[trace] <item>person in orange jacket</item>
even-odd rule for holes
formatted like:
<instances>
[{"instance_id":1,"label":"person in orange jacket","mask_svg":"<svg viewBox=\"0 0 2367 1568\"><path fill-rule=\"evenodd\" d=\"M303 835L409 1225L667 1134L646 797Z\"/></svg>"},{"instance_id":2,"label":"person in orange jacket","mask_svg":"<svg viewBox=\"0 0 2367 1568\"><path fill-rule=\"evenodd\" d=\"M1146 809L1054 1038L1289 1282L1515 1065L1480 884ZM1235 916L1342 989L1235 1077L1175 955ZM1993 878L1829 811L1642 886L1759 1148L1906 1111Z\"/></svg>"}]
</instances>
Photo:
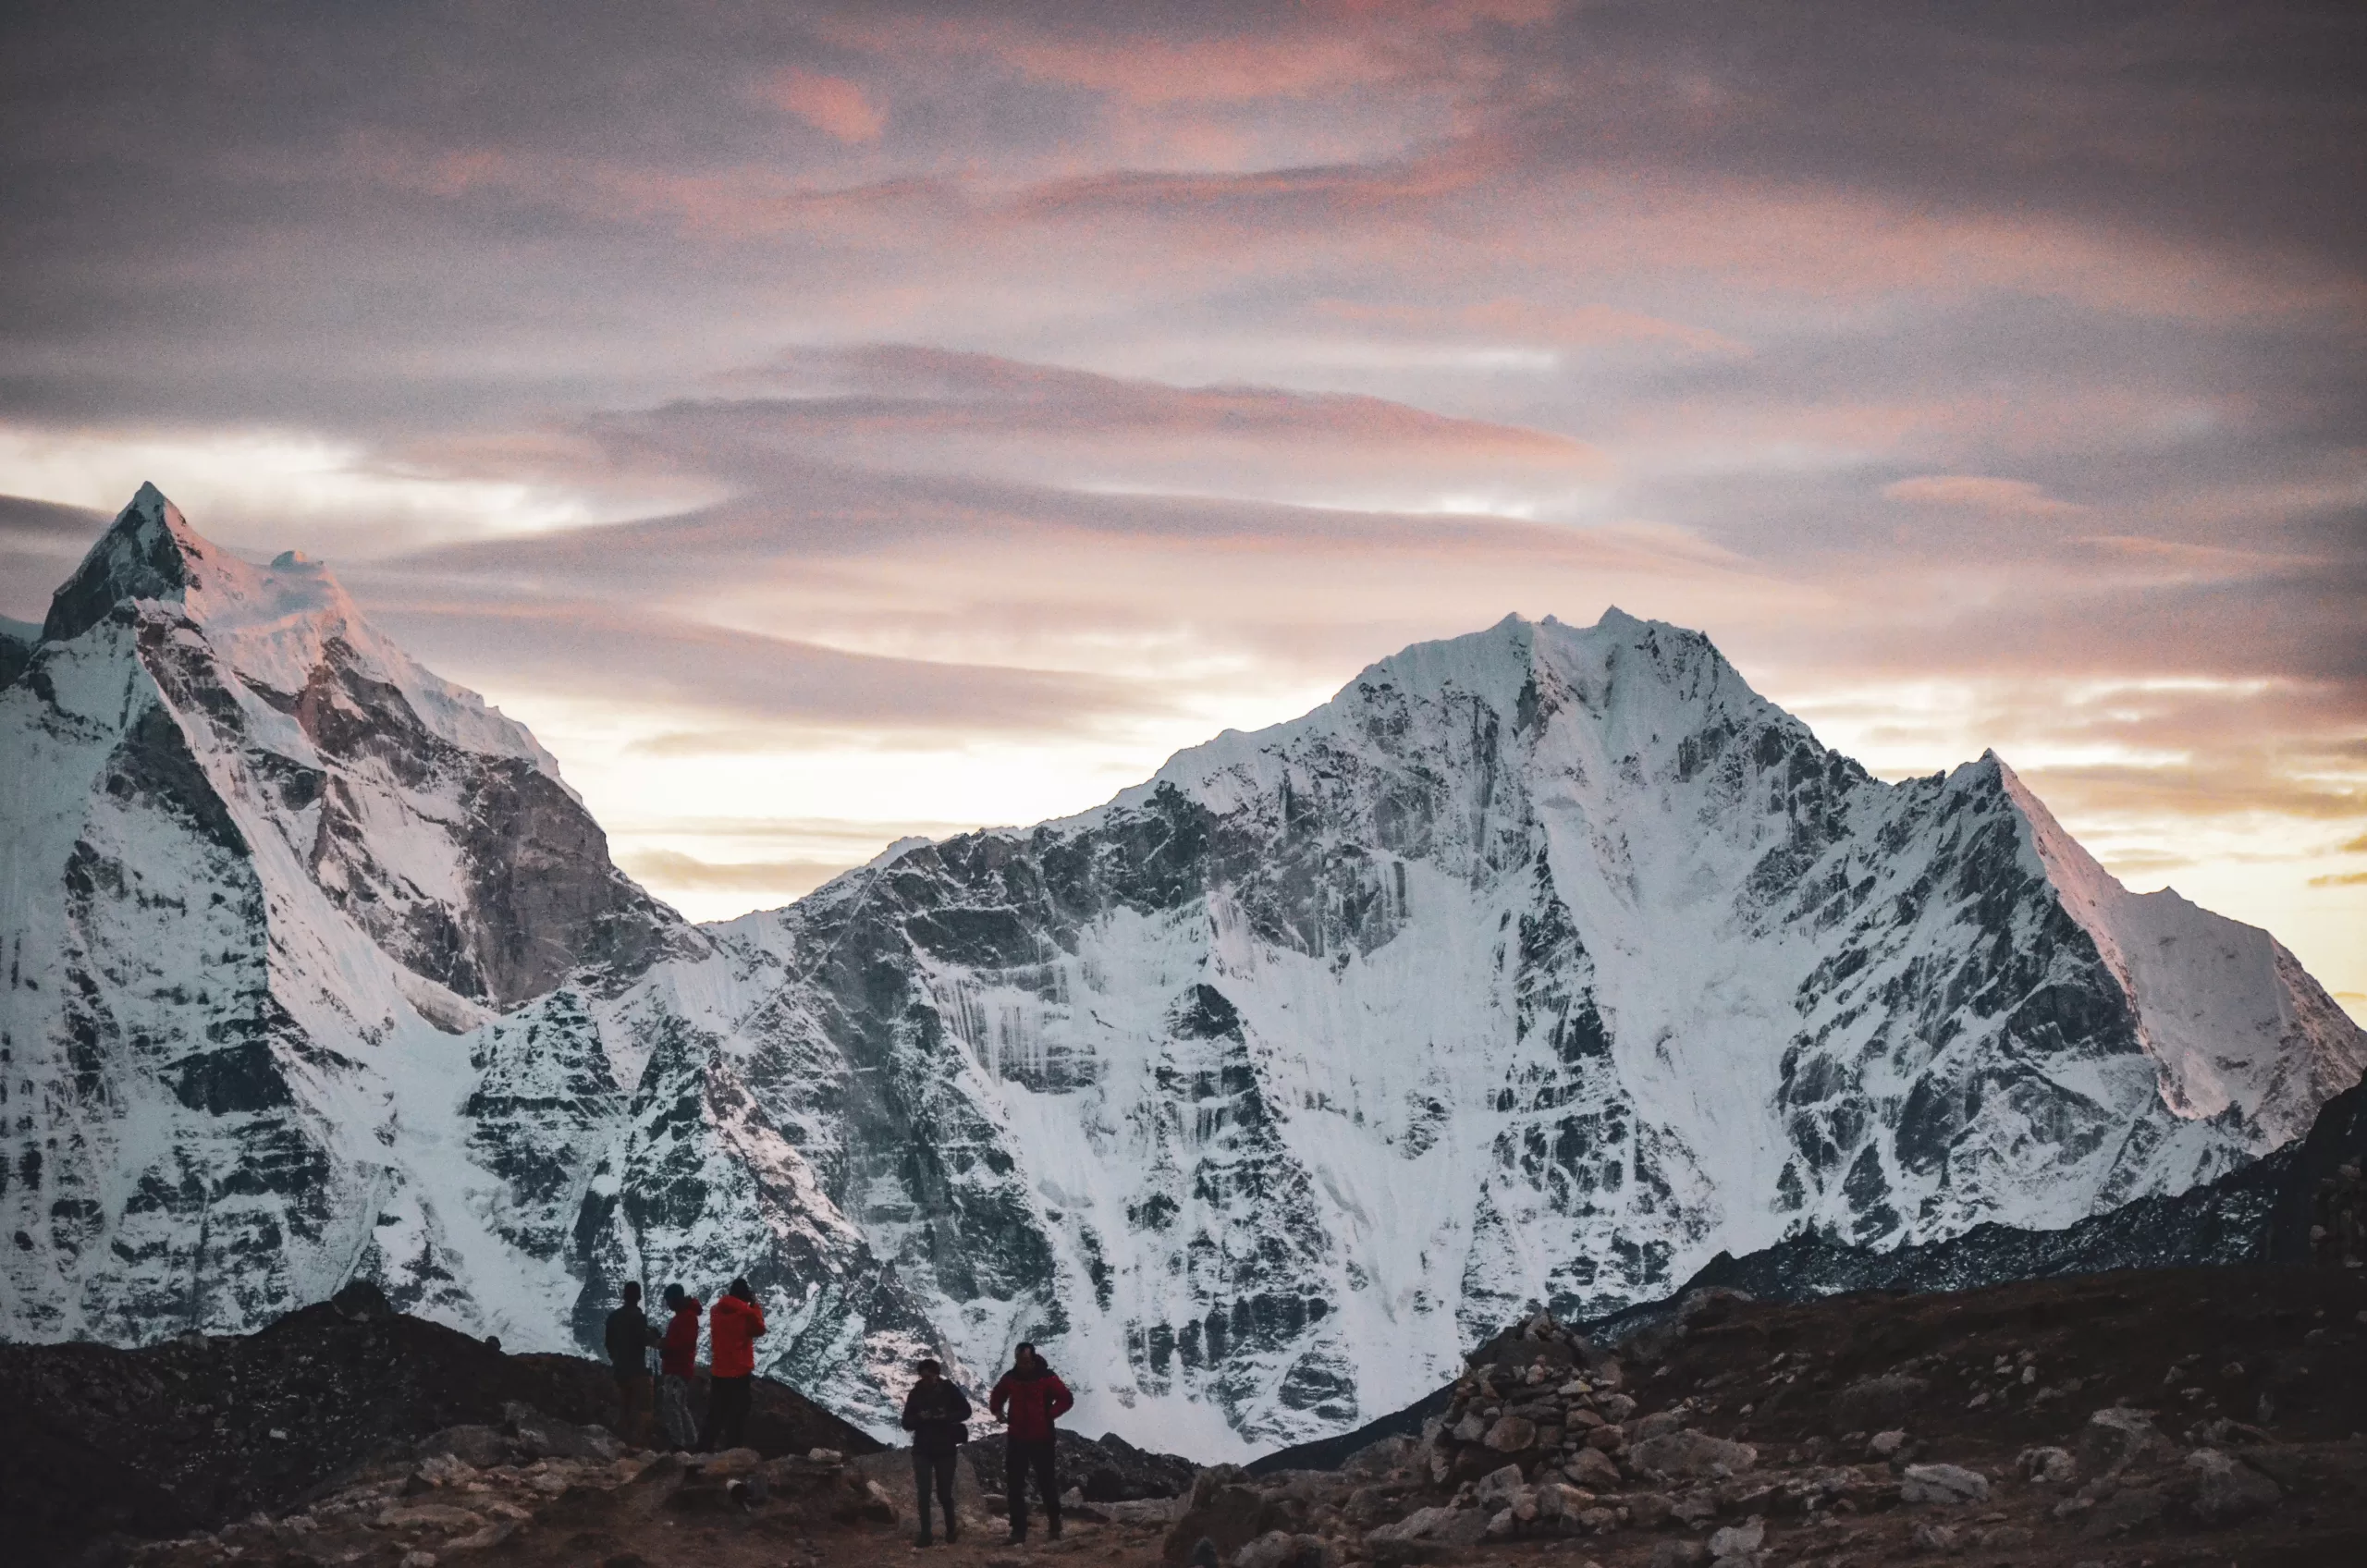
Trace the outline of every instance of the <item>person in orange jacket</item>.
<instances>
[{"instance_id":1,"label":"person in orange jacket","mask_svg":"<svg viewBox=\"0 0 2367 1568\"><path fill-rule=\"evenodd\" d=\"M751 1405L754 1366L754 1341L766 1331L766 1320L746 1279L733 1279L726 1293L708 1311L711 1354L710 1397L703 1449L710 1452L742 1446Z\"/></svg>"},{"instance_id":2,"label":"person in orange jacket","mask_svg":"<svg viewBox=\"0 0 2367 1568\"><path fill-rule=\"evenodd\" d=\"M1012 1543L1024 1542L1027 1531L1025 1482L1032 1472L1046 1516L1049 1537L1057 1540L1062 1533L1059 1486L1056 1472L1056 1419L1074 1405L1073 1394L1029 1342L1017 1346L1012 1367L995 1386L988 1400L992 1415L1008 1422L1005 1452L1006 1492Z\"/></svg>"}]
</instances>

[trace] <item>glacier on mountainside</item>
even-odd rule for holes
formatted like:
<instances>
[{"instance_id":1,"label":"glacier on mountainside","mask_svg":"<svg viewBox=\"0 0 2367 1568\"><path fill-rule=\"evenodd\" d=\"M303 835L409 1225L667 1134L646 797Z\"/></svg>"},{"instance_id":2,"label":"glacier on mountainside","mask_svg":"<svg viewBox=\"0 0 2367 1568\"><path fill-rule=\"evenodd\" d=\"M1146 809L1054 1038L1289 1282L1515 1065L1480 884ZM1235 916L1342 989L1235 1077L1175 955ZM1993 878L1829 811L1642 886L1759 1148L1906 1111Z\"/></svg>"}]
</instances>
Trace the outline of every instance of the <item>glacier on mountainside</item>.
<instances>
[{"instance_id":1,"label":"glacier on mountainside","mask_svg":"<svg viewBox=\"0 0 2367 1568\"><path fill-rule=\"evenodd\" d=\"M0 718L35 788L6 809L5 937L43 988L7 993L7 1334L127 1338L244 1324L360 1270L421 1309L532 1349L591 1344L619 1281L753 1280L774 1321L767 1369L882 1427L914 1355L933 1350L975 1380L1034 1337L1078 1390L1085 1427L1216 1459L1346 1429L1436 1385L1467 1342L1535 1304L1588 1316L1662 1293L1709 1258L1809 1232L1875 1247L1946 1238L1987 1219L2046 1228L2210 1179L2290 1139L2367 1064L2367 1039L2268 934L2113 881L1995 756L1899 785L1874 779L1753 692L1701 635L1611 612L1591 629L1518 620L1385 658L1300 720L1193 748L1106 805L1063 821L900 845L787 908L693 929L632 888L531 738L377 640L313 566L231 563L145 492L68 586ZM153 513L203 586L142 576ZM255 1072L195 1067L229 1050Z\"/></svg>"}]
</instances>

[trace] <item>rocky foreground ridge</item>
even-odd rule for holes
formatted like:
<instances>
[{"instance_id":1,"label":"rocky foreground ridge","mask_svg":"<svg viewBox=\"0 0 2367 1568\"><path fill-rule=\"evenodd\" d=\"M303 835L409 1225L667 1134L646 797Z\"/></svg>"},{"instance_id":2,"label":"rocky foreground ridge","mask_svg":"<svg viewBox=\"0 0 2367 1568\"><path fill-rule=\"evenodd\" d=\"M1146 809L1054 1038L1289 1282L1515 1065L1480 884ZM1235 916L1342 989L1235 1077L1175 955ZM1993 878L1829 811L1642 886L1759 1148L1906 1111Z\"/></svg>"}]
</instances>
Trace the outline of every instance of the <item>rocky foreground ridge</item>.
<instances>
[{"instance_id":1,"label":"rocky foreground ridge","mask_svg":"<svg viewBox=\"0 0 2367 1568\"><path fill-rule=\"evenodd\" d=\"M1880 1292L1769 1305L1715 1289L1687 1293L1662 1321L1617 1340L1592 1340L1539 1315L1481 1346L1421 1433L1369 1444L1330 1469L1187 1469L1123 1448L1076 1442L1067 1536L1018 1550L1002 1545L999 1467L976 1446L960 1478L963 1539L912 1557L909 1462L830 1426L780 1389L767 1393L753 1448L714 1457L627 1452L595 1421L597 1367L550 1357L504 1357L428 1324L313 1309L241 1348L213 1344L202 1355L285 1368L286 1387L318 1405L313 1431L373 1426L365 1445L289 1464L290 1445L203 1433L214 1415L279 1419L260 1384L230 1404L181 1352L24 1346L0 1350L0 1383L18 1415L0 1428L0 1502L32 1562L103 1565L449 1568L485 1563L614 1568L846 1568L902 1560L994 1568L1041 1561L1258 1568L1551 1563L1605 1568L1874 1568L1898 1562L2099 1565L2350 1564L2367 1546L2367 1277L2356 1269L2140 1270L1913 1297ZM212 1470L211 1502L192 1513L142 1515L149 1422L199 1433L162 1482ZM439 1405L416 1391L463 1365L464 1345L478 1406ZM128 1398L119 1368L133 1362L151 1380Z\"/></svg>"},{"instance_id":2,"label":"rocky foreground ridge","mask_svg":"<svg viewBox=\"0 0 2367 1568\"><path fill-rule=\"evenodd\" d=\"M1574 1322L1665 1296L1707 1263L1795 1240L1909 1259L1990 1225L2046 1233L2208 1184L2290 1144L2367 1063L2367 1038L2269 935L2106 876L1997 757L1895 785L1873 778L1757 693L1700 634L1611 612L1592 628L1518 620L1382 659L1304 718L1182 752L1146 783L1076 818L899 847L786 909L693 928L634 887L533 736L377 633L317 562L247 563L204 540L152 486L95 545L0 689L0 749L16 769L0 820L0 1337L134 1344L246 1332L362 1279L405 1310L530 1351L587 1349L622 1280L709 1291L745 1274L774 1324L765 1369L883 1432L914 1357L935 1354L975 1390L1022 1337L1041 1341L1077 1389L1085 1428L1219 1459L1349 1431L1451 1379L1472 1342L1539 1308Z\"/></svg>"}]
</instances>

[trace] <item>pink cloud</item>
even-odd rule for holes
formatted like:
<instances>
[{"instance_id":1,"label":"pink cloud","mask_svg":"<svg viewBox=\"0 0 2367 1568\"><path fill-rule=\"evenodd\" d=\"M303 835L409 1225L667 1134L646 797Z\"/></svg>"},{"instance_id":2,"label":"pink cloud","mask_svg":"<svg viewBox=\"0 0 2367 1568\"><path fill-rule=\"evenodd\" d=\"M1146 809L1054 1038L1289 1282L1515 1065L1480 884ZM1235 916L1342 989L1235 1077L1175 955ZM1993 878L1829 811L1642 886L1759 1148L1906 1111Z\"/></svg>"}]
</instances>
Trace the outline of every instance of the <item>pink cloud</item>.
<instances>
[{"instance_id":1,"label":"pink cloud","mask_svg":"<svg viewBox=\"0 0 2367 1568\"><path fill-rule=\"evenodd\" d=\"M1713 330L1600 304L1569 307L1547 305L1518 299L1502 298L1453 307L1372 304L1335 300L1318 301L1317 310L1326 316L1357 325L1393 327L1413 333L1521 339L1564 345L1583 345L1614 341L1666 341L1700 352L1747 356L1748 346Z\"/></svg>"},{"instance_id":2,"label":"pink cloud","mask_svg":"<svg viewBox=\"0 0 2367 1568\"><path fill-rule=\"evenodd\" d=\"M762 95L776 106L847 144L865 144L879 141L887 118L858 82L792 67L771 77L763 86Z\"/></svg>"},{"instance_id":3,"label":"pink cloud","mask_svg":"<svg viewBox=\"0 0 2367 1568\"><path fill-rule=\"evenodd\" d=\"M1499 74L1500 63L1481 52L1442 49L1441 43L1485 22L1518 28L1544 21L1559 8L1555 0L1486 0L1458 4L1404 4L1391 0L1332 0L1261 19L1257 28L1171 35L1069 19L1054 29L1010 21L914 16L840 20L824 28L831 42L885 55L906 56L915 52L987 55L1031 80L1096 92L1137 107L1177 104L1261 103L1321 96L1405 82L1462 77L1486 81Z\"/></svg>"},{"instance_id":4,"label":"pink cloud","mask_svg":"<svg viewBox=\"0 0 2367 1568\"><path fill-rule=\"evenodd\" d=\"M1927 475L1900 480L1883 487L1882 494L1891 499L1919 505L1958 508L1996 515L2033 517L2078 513L2087 508L2046 495L2042 487L2030 482L1972 475Z\"/></svg>"}]
</instances>

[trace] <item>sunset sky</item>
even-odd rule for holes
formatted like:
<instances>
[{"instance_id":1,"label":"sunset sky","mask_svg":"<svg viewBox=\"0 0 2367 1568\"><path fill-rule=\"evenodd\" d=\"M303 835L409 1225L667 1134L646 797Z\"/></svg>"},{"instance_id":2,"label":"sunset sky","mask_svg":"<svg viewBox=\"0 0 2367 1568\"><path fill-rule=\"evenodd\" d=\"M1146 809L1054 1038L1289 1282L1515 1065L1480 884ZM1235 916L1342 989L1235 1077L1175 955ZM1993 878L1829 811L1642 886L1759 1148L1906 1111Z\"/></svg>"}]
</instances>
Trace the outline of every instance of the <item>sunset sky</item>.
<instances>
[{"instance_id":1,"label":"sunset sky","mask_svg":"<svg viewBox=\"0 0 2367 1568\"><path fill-rule=\"evenodd\" d=\"M1400 645L1524 614L1590 624L1606 606L1705 630L1757 688L1887 778L2000 752L2116 874L2269 927L2367 1015L2367 7L2229 5L12 5L0 24L0 614L33 620L100 525L148 478L226 545L322 555L392 634L533 728L652 889L700 918L782 902L894 839L1081 810L1214 731L1294 717Z\"/></svg>"}]
</instances>

